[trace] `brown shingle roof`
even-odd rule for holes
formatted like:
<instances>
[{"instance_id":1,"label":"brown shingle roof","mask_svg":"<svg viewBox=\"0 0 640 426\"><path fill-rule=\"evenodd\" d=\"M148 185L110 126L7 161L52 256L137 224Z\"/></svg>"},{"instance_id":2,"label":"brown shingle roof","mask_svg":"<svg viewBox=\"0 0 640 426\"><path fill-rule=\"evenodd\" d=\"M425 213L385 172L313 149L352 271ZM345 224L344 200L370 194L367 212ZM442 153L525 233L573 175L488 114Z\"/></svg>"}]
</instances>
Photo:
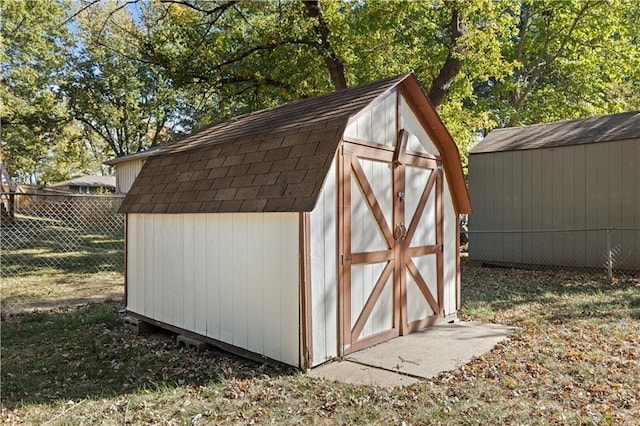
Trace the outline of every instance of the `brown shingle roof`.
<instances>
[{"instance_id":1,"label":"brown shingle roof","mask_svg":"<svg viewBox=\"0 0 640 426\"><path fill-rule=\"evenodd\" d=\"M640 110L622 113L560 122L546 123L511 128L497 129L491 132L471 150L472 154L479 153L521 150L574 145L635 138L640 137Z\"/></svg>"},{"instance_id":2,"label":"brown shingle roof","mask_svg":"<svg viewBox=\"0 0 640 426\"><path fill-rule=\"evenodd\" d=\"M262 212L309 211L313 209L343 133L350 117L375 99L393 88L408 75L404 75L348 89L330 94L240 116L207 127L177 142L165 147L147 160L119 210L125 213Z\"/></svg>"},{"instance_id":3,"label":"brown shingle roof","mask_svg":"<svg viewBox=\"0 0 640 426\"><path fill-rule=\"evenodd\" d=\"M208 213L231 212L293 212L310 211L314 208L324 181L350 118L379 98L398 88L415 104L442 155L457 213L470 213L470 205L457 148L413 74L407 74L340 91L330 94L244 115L211 125L175 143L168 145L147 159L120 209L121 213Z\"/></svg>"}]
</instances>

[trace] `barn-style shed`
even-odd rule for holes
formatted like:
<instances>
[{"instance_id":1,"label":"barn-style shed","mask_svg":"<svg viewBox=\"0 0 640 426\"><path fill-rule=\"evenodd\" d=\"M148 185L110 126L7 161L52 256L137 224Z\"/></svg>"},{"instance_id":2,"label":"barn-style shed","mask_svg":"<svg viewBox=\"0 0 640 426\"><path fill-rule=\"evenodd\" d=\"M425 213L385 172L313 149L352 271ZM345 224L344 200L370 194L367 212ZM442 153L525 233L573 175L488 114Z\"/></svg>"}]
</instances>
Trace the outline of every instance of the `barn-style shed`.
<instances>
[{"instance_id":1,"label":"barn-style shed","mask_svg":"<svg viewBox=\"0 0 640 426\"><path fill-rule=\"evenodd\" d=\"M640 111L591 118L494 130L471 150L469 158L469 190L474 209L469 225L469 259L477 262L598 268L611 267L624 270L640 270Z\"/></svg>"},{"instance_id":2,"label":"barn-style shed","mask_svg":"<svg viewBox=\"0 0 640 426\"><path fill-rule=\"evenodd\" d=\"M160 150L146 161L121 207L127 218L127 312L135 317L182 333L193 334L226 348L305 368L421 328L456 314L459 298L459 214L469 212L470 205L456 146L413 75L409 74L245 115L212 125Z\"/></svg>"}]
</instances>

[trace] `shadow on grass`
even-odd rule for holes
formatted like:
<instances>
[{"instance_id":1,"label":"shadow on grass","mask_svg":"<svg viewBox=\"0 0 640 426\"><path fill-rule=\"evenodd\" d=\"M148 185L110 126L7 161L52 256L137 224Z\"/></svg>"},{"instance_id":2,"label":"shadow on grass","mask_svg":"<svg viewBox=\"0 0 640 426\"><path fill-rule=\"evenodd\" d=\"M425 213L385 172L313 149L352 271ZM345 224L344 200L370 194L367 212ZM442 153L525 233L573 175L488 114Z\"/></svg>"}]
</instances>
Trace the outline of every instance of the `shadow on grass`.
<instances>
[{"instance_id":1,"label":"shadow on grass","mask_svg":"<svg viewBox=\"0 0 640 426\"><path fill-rule=\"evenodd\" d=\"M124 230L117 227L109 227L76 223L68 223L61 220L29 217L18 218L10 227L0 228L2 239L2 277L8 277L29 275L40 270L54 268L63 272L78 273L92 273L100 271L122 271L124 263Z\"/></svg>"},{"instance_id":2,"label":"shadow on grass","mask_svg":"<svg viewBox=\"0 0 640 426\"><path fill-rule=\"evenodd\" d=\"M462 311L486 319L497 312L513 310L524 305L538 306L539 319L554 323L593 318L640 318L640 278L630 276L612 283L604 278L602 273L551 270L544 271L483 267L464 265L462 272Z\"/></svg>"},{"instance_id":3,"label":"shadow on grass","mask_svg":"<svg viewBox=\"0 0 640 426\"><path fill-rule=\"evenodd\" d=\"M65 273L90 274L105 271L124 271L124 250L118 251L100 251L93 247L79 248L83 251L65 251L55 248L39 247L29 251L2 251L2 277L22 277L53 269Z\"/></svg>"},{"instance_id":4,"label":"shadow on grass","mask_svg":"<svg viewBox=\"0 0 640 426\"><path fill-rule=\"evenodd\" d=\"M278 368L262 365L212 349L201 354L177 349L173 335L168 333L138 336L124 328L120 304L116 302L88 305L81 309L17 315L2 322L2 405L10 409L26 404L36 404L58 401L105 398L138 391L165 389L179 386L222 385L223 380L252 378L264 376L277 376L293 374L295 370L284 367Z\"/></svg>"},{"instance_id":5,"label":"shadow on grass","mask_svg":"<svg viewBox=\"0 0 640 426\"><path fill-rule=\"evenodd\" d=\"M122 284L120 289L115 291L105 291L102 289L97 289L91 294L84 296L79 296L51 298L38 298L32 301L26 301L24 296L19 295L17 296L3 297L1 303L0 317L3 321L13 315L33 313L39 313L43 311L60 309L77 308L92 303L102 303L108 301L124 299L124 284Z\"/></svg>"}]
</instances>

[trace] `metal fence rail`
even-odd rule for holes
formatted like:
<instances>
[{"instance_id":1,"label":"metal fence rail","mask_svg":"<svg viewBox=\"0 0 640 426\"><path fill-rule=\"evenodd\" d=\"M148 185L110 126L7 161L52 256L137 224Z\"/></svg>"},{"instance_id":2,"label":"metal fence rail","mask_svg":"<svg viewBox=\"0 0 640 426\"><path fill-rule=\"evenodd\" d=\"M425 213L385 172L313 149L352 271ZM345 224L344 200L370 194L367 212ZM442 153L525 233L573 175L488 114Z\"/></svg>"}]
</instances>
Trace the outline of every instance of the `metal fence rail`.
<instances>
[{"instance_id":1,"label":"metal fence rail","mask_svg":"<svg viewBox=\"0 0 640 426\"><path fill-rule=\"evenodd\" d=\"M94 195L2 193L2 216L0 220L0 277L2 281L2 313L7 314L28 309L43 308L76 302L102 296L107 297L122 294L124 282L124 215L116 213L124 197L111 195Z\"/></svg>"},{"instance_id":2,"label":"metal fence rail","mask_svg":"<svg viewBox=\"0 0 640 426\"><path fill-rule=\"evenodd\" d=\"M516 230L472 230L468 231L469 247L469 261L488 265L531 268L571 268L595 271L599 271L609 279L630 277L635 278L640 277L640 228L582 228L580 229L538 229Z\"/></svg>"}]
</instances>

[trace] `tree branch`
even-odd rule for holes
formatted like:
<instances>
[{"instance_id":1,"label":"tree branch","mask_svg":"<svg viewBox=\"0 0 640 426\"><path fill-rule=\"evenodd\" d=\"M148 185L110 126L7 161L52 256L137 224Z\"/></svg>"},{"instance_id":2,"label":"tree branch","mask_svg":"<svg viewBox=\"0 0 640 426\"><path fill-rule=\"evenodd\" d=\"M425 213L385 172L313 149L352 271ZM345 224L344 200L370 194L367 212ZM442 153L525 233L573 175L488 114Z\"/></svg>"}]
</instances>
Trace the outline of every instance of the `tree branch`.
<instances>
[{"instance_id":1,"label":"tree branch","mask_svg":"<svg viewBox=\"0 0 640 426\"><path fill-rule=\"evenodd\" d=\"M509 125L512 126L516 124L517 116L517 112L521 110L524 103L533 90L541 75L544 69L550 67L560 56L564 50L569 40L571 35L588 10L603 2L596 2L592 3L586 2L574 18L568 31L561 40L560 45L554 54L546 60L542 60L546 53L552 40L555 38L553 35L547 34L544 45L540 51L536 63L532 69L530 77L524 90L515 92L512 105L516 113L509 119Z\"/></svg>"},{"instance_id":2,"label":"tree branch","mask_svg":"<svg viewBox=\"0 0 640 426\"><path fill-rule=\"evenodd\" d=\"M451 44L448 55L443 65L440 70L439 74L434 80L429 91L428 96L432 104L436 107L440 106L444 101L450 87L459 73L462 67L462 62L459 58L455 56L458 41L462 36L466 34L468 30L465 24L460 23L458 10L454 8L450 22L450 30Z\"/></svg>"},{"instance_id":3,"label":"tree branch","mask_svg":"<svg viewBox=\"0 0 640 426\"><path fill-rule=\"evenodd\" d=\"M64 21L61 26L64 26L71 21L81 14L83 12L101 1L102 0L94 0L89 3L81 8Z\"/></svg>"},{"instance_id":4,"label":"tree branch","mask_svg":"<svg viewBox=\"0 0 640 426\"><path fill-rule=\"evenodd\" d=\"M167 4L175 4L187 7L202 13L209 15L218 13L221 14L228 8L239 2L239 0L233 0L225 3L212 9L205 9L192 4L187 1L179 0L160 0L160 3Z\"/></svg>"},{"instance_id":5,"label":"tree branch","mask_svg":"<svg viewBox=\"0 0 640 426\"><path fill-rule=\"evenodd\" d=\"M320 45L324 53L324 61L329 73L331 81L335 88L339 90L347 88L346 78L345 77L343 64L337 56L331 45L329 40L330 32L327 22L324 18L319 0L303 1L309 16L318 20L318 24L315 26L316 32L320 40Z\"/></svg>"}]
</instances>

